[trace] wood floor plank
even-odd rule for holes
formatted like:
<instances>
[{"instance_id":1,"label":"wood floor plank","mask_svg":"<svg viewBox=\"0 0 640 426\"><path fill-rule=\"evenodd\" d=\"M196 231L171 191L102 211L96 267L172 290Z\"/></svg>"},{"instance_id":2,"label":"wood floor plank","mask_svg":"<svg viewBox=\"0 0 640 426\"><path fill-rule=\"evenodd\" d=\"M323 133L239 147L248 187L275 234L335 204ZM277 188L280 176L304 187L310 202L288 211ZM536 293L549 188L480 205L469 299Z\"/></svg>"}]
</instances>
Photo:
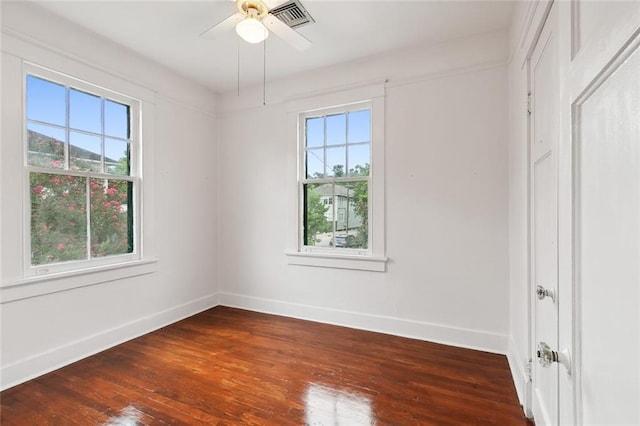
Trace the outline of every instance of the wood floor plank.
<instances>
[{"instance_id":1,"label":"wood floor plank","mask_svg":"<svg viewBox=\"0 0 640 426\"><path fill-rule=\"evenodd\" d=\"M448 425L473 424L530 425L518 404L505 356L392 336L217 306L207 311L0 393L0 423L8 425L109 425L113 424L152 425L239 425L335 425Z\"/></svg>"}]
</instances>

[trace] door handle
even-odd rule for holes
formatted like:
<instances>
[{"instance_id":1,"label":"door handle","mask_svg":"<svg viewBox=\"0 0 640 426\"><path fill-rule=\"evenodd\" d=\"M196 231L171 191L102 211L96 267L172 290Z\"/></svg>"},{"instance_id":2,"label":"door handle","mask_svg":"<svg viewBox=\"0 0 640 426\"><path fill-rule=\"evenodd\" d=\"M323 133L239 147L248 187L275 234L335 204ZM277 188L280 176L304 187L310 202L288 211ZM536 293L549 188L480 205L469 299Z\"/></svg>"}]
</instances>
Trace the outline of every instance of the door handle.
<instances>
[{"instance_id":1,"label":"door handle","mask_svg":"<svg viewBox=\"0 0 640 426\"><path fill-rule=\"evenodd\" d=\"M568 349L558 352L551 349L547 343L543 342L539 342L537 349L537 357L539 362L541 366L546 368L550 367L554 363L559 363L563 365L567 371L567 374L571 375L571 359L570 354Z\"/></svg>"},{"instance_id":2,"label":"door handle","mask_svg":"<svg viewBox=\"0 0 640 426\"><path fill-rule=\"evenodd\" d=\"M550 298L555 302L555 296L556 298L555 291L552 289L546 289L542 286L537 284L536 288L536 292L537 298L542 301L545 297L549 297Z\"/></svg>"}]
</instances>

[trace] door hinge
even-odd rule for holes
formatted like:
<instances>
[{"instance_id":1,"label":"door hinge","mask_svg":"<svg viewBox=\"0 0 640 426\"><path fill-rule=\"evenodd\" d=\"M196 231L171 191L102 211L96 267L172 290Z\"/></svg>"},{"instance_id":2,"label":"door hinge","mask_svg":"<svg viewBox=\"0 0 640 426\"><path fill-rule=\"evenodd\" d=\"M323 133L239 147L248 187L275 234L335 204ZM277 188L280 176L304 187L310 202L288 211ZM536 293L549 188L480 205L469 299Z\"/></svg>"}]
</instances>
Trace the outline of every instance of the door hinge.
<instances>
[{"instance_id":1,"label":"door hinge","mask_svg":"<svg viewBox=\"0 0 640 426\"><path fill-rule=\"evenodd\" d=\"M530 116L532 113L532 93L530 92L528 92L527 97L527 111Z\"/></svg>"},{"instance_id":2,"label":"door hinge","mask_svg":"<svg viewBox=\"0 0 640 426\"><path fill-rule=\"evenodd\" d=\"M532 373L533 365L533 361L531 358L527 360L527 363L525 367L526 380L528 383L532 382Z\"/></svg>"}]
</instances>

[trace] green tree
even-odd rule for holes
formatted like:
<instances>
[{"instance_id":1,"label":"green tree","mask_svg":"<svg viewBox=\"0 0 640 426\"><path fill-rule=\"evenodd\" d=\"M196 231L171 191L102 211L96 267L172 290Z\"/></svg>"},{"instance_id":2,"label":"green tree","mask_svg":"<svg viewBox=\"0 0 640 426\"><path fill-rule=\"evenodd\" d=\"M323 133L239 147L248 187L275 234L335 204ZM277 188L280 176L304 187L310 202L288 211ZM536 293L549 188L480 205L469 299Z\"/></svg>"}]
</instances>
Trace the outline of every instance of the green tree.
<instances>
[{"instance_id":1,"label":"green tree","mask_svg":"<svg viewBox=\"0 0 640 426\"><path fill-rule=\"evenodd\" d=\"M315 191L316 185L305 185L306 199L305 242L306 245L315 245L316 234L319 233L329 232L331 229L331 223L327 220L325 215L328 209L321 201L321 195Z\"/></svg>"},{"instance_id":2,"label":"green tree","mask_svg":"<svg viewBox=\"0 0 640 426\"><path fill-rule=\"evenodd\" d=\"M359 228L353 243L353 247L364 248L368 248L368 242L368 183L365 181L358 181L352 183L350 186L354 197L350 200L354 207L354 212L363 220ZM366 163L364 166L358 165L349 170L349 175L353 177L358 176L369 176L370 172L370 164Z\"/></svg>"},{"instance_id":3,"label":"green tree","mask_svg":"<svg viewBox=\"0 0 640 426\"><path fill-rule=\"evenodd\" d=\"M336 177L344 177L344 166L342 165L336 165L332 167L333 176ZM324 173L316 172L311 176L311 178L316 179L323 179L327 177Z\"/></svg>"},{"instance_id":4,"label":"green tree","mask_svg":"<svg viewBox=\"0 0 640 426\"><path fill-rule=\"evenodd\" d=\"M344 166L342 165L336 165L332 167L332 170L335 177L344 177Z\"/></svg>"},{"instance_id":5,"label":"green tree","mask_svg":"<svg viewBox=\"0 0 640 426\"><path fill-rule=\"evenodd\" d=\"M110 171L110 173L120 175L129 175L130 173L129 154L126 150L118 161L116 165Z\"/></svg>"}]
</instances>

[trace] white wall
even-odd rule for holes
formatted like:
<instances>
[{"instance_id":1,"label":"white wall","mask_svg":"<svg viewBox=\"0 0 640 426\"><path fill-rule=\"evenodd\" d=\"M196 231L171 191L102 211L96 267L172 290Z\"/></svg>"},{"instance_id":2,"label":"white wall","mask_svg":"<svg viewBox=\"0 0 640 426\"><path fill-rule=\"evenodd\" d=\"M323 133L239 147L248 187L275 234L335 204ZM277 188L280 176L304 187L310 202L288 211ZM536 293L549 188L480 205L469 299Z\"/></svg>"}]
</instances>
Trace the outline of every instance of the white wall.
<instances>
[{"instance_id":1,"label":"white wall","mask_svg":"<svg viewBox=\"0 0 640 426\"><path fill-rule=\"evenodd\" d=\"M100 350L216 305L218 255L217 250L217 132L215 116L215 96L210 92L110 42L28 4L2 2L2 85L3 89L2 134L1 230L2 234L1 304L2 340L1 345L2 389ZM20 208L22 201L11 196L20 184L15 173L16 162L20 165L21 137L6 137L21 133L21 104L22 77L19 69L23 58L45 65L63 63L80 71L91 70L143 88L150 93L154 114L153 137L144 141L153 146L154 161L145 178L153 180L152 196L153 203L145 214L154 224L154 234L146 236L153 242L153 273L56 293L9 301L26 286L7 288L21 279L12 253L21 251Z\"/></svg>"},{"instance_id":2,"label":"white wall","mask_svg":"<svg viewBox=\"0 0 640 426\"><path fill-rule=\"evenodd\" d=\"M506 353L509 316L508 258L507 79L507 34L492 33L435 46L417 48L381 57L342 65L267 85L267 106L261 106L262 88L243 89L241 98L231 92L220 97L219 138L220 200L224 200L220 216L220 299L223 304ZM291 179L295 179L295 143L288 128L284 100L369 82L388 80L386 92L386 253L390 260L385 273L286 265L286 235L294 225L289 220Z\"/></svg>"}]
</instances>

